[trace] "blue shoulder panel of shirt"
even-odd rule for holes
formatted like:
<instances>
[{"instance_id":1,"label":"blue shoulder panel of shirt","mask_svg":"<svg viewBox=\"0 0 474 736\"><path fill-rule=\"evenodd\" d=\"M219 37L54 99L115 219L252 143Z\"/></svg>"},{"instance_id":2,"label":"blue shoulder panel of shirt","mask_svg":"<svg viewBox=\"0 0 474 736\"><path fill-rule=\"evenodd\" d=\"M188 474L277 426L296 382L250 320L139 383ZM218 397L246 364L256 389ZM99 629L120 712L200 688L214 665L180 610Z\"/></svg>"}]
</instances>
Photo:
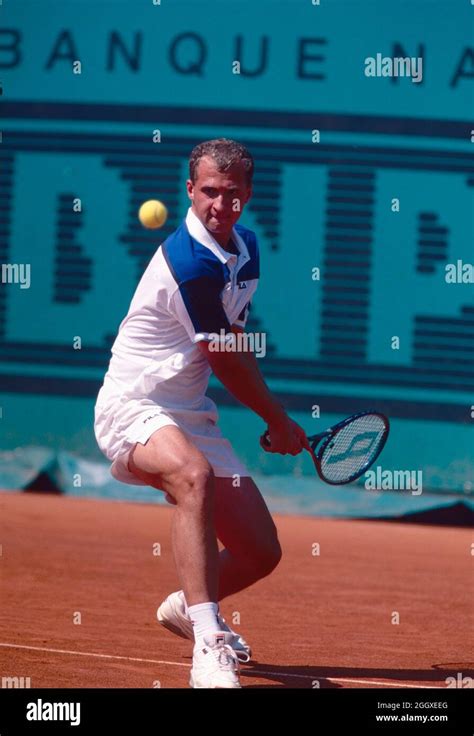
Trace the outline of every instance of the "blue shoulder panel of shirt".
<instances>
[{"instance_id":1,"label":"blue shoulder panel of shirt","mask_svg":"<svg viewBox=\"0 0 474 736\"><path fill-rule=\"evenodd\" d=\"M206 282L210 278L218 282L222 289L229 278L229 272L227 266L221 262L211 250L192 237L184 222L170 235L162 245L163 254L175 281L180 287L183 283L203 277L207 277ZM247 246L250 258L239 271L239 280L247 280L259 278L259 256L255 233L242 225L235 225L235 229Z\"/></svg>"},{"instance_id":2,"label":"blue shoulder panel of shirt","mask_svg":"<svg viewBox=\"0 0 474 736\"><path fill-rule=\"evenodd\" d=\"M230 326L222 304L221 293L230 276L228 268L212 251L191 236L184 220L181 226L161 244L163 255L177 284L195 331L205 333L218 333L222 329L229 332ZM246 244L250 258L239 271L239 281L255 279L259 277L259 255L255 234L250 230L238 224L235 228Z\"/></svg>"}]
</instances>

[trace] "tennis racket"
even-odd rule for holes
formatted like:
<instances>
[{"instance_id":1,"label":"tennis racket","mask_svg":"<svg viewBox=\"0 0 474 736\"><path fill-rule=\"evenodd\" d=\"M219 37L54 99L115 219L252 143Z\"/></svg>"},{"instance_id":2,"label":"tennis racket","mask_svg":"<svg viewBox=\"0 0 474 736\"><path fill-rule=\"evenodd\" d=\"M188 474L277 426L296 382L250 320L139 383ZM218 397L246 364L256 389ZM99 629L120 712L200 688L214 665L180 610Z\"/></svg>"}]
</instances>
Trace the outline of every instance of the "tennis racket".
<instances>
[{"instance_id":1,"label":"tennis racket","mask_svg":"<svg viewBox=\"0 0 474 736\"><path fill-rule=\"evenodd\" d=\"M311 454L317 472L320 478L327 483L334 485L340 485L352 482L358 478L373 464L380 454L386 442L389 432L389 422L386 416L378 412L370 410L352 415L321 433L308 437L311 448ZM262 438L263 444L270 447L269 433L267 429Z\"/></svg>"}]
</instances>

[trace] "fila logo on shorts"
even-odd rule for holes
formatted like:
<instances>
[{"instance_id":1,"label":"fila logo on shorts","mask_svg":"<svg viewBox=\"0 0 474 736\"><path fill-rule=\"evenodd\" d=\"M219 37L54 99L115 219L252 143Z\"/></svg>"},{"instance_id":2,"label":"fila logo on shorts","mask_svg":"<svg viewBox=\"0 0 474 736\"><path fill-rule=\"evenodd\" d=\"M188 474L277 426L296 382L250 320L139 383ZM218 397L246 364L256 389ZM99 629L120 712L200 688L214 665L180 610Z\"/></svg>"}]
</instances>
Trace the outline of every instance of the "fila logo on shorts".
<instances>
[{"instance_id":1,"label":"fila logo on shorts","mask_svg":"<svg viewBox=\"0 0 474 736\"><path fill-rule=\"evenodd\" d=\"M143 424L146 424L148 421L157 416L159 416L158 412L147 417L143 420Z\"/></svg>"}]
</instances>

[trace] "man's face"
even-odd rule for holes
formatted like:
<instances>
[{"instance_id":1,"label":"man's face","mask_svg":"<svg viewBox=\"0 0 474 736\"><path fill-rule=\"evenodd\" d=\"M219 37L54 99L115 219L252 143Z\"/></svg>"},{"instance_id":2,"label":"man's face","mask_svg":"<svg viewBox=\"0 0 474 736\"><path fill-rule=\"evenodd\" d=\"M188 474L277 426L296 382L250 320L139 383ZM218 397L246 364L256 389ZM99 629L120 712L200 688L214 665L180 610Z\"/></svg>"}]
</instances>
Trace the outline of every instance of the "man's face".
<instances>
[{"instance_id":1,"label":"man's face","mask_svg":"<svg viewBox=\"0 0 474 736\"><path fill-rule=\"evenodd\" d=\"M242 164L237 164L226 172L219 172L213 159L209 156L203 156L197 165L196 180L193 184L189 178L186 183L188 195L192 202L192 209L202 223L212 234L221 245L225 245L230 234L233 226L238 220L245 205L251 195L251 189L247 182L246 173Z\"/></svg>"}]
</instances>

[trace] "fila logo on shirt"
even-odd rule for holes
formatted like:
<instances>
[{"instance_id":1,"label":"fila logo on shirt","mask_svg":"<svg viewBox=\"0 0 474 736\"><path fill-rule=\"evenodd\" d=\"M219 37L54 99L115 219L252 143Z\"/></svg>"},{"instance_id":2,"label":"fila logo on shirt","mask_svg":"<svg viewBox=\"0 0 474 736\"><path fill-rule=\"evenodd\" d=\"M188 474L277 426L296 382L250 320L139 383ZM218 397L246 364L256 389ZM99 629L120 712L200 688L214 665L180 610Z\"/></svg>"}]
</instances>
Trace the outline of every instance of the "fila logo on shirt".
<instances>
[{"instance_id":1,"label":"fila logo on shirt","mask_svg":"<svg viewBox=\"0 0 474 736\"><path fill-rule=\"evenodd\" d=\"M245 281L241 282L238 282L238 288L241 289L246 289L247 287L247 285Z\"/></svg>"}]
</instances>

